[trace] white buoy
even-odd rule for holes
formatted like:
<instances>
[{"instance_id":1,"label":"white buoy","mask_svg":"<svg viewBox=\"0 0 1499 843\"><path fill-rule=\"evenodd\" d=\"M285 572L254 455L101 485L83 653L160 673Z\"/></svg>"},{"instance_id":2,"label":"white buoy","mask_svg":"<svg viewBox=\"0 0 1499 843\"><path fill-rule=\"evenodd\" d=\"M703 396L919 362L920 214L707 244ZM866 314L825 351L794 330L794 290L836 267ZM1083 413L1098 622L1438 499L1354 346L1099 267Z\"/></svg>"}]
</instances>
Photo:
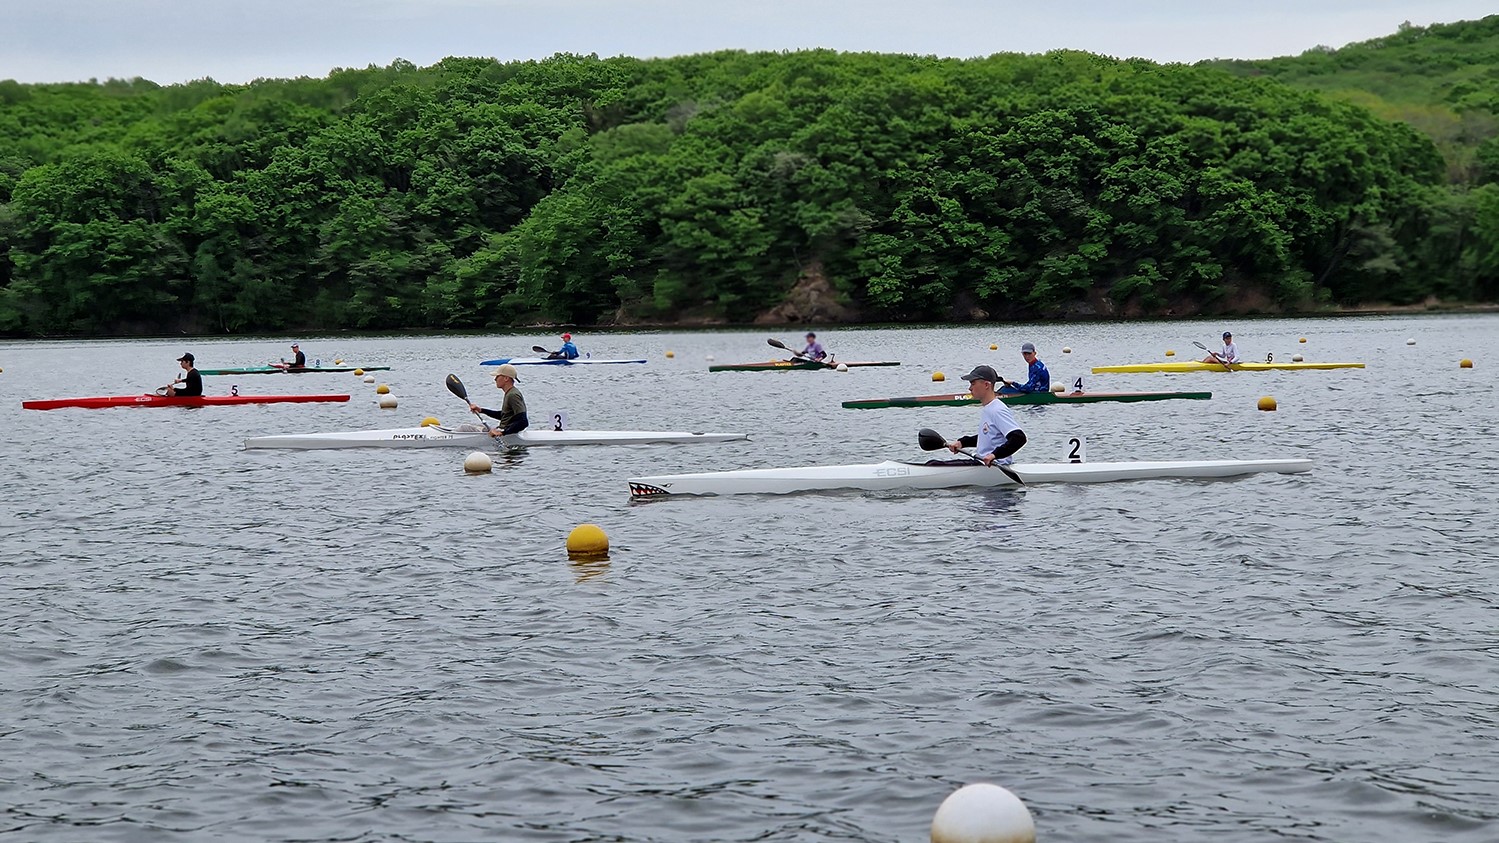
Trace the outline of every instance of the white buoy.
<instances>
[{"instance_id":1,"label":"white buoy","mask_svg":"<svg viewBox=\"0 0 1499 843\"><path fill-rule=\"evenodd\" d=\"M491 471L493 466L492 458L488 454L478 451L469 453L464 461L464 471L471 473L483 473Z\"/></svg>"},{"instance_id":2,"label":"white buoy","mask_svg":"<svg viewBox=\"0 0 1499 843\"><path fill-rule=\"evenodd\" d=\"M836 368L836 371L845 373L849 371L849 366L845 363L839 363Z\"/></svg>"},{"instance_id":3,"label":"white buoy","mask_svg":"<svg viewBox=\"0 0 1499 843\"><path fill-rule=\"evenodd\" d=\"M1305 357L1301 354L1297 353L1292 355L1292 362L1303 362Z\"/></svg>"},{"instance_id":4,"label":"white buoy","mask_svg":"<svg viewBox=\"0 0 1499 843\"><path fill-rule=\"evenodd\" d=\"M1050 392L1057 394L1062 394L1066 391L1066 387L1062 383L1051 384Z\"/></svg>"},{"instance_id":5,"label":"white buoy","mask_svg":"<svg viewBox=\"0 0 1499 843\"><path fill-rule=\"evenodd\" d=\"M367 375L362 378L364 383L375 383L376 379L373 375Z\"/></svg>"},{"instance_id":6,"label":"white buoy","mask_svg":"<svg viewBox=\"0 0 1499 843\"><path fill-rule=\"evenodd\" d=\"M378 397L378 406L382 409L395 409L398 403L396 397L391 394L385 394Z\"/></svg>"},{"instance_id":7,"label":"white buoy","mask_svg":"<svg viewBox=\"0 0 1499 843\"><path fill-rule=\"evenodd\" d=\"M707 355L706 357L706 361L711 362L715 361L715 357L712 355Z\"/></svg>"},{"instance_id":8,"label":"white buoy","mask_svg":"<svg viewBox=\"0 0 1499 843\"><path fill-rule=\"evenodd\" d=\"M1416 344L1416 340L1413 338L1408 338L1406 341L1406 345L1410 346L1414 346Z\"/></svg>"},{"instance_id":9,"label":"white buoy","mask_svg":"<svg viewBox=\"0 0 1499 843\"><path fill-rule=\"evenodd\" d=\"M995 784L980 783L967 785L948 796L937 810L932 823L931 843L1034 843L1036 838L1034 820L1023 802L1010 791Z\"/></svg>"},{"instance_id":10,"label":"white buoy","mask_svg":"<svg viewBox=\"0 0 1499 843\"><path fill-rule=\"evenodd\" d=\"M1066 347L1064 346L1061 353L1068 354L1072 353L1072 349L1070 347Z\"/></svg>"}]
</instances>

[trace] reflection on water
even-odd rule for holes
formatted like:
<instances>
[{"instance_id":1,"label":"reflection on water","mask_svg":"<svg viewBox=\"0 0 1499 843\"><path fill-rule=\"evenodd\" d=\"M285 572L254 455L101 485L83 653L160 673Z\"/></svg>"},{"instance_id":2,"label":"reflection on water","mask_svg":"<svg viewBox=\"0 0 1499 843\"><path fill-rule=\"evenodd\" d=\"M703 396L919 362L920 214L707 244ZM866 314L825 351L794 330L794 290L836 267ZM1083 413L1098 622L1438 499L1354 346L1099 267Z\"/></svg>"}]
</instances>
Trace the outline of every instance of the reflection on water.
<instances>
[{"instance_id":1,"label":"reflection on water","mask_svg":"<svg viewBox=\"0 0 1499 843\"><path fill-rule=\"evenodd\" d=\"M597 357L649 356L649 365L525 372L527 402L567 412L573 428L749 431L753 440L715 445L556 448L494 454L494 475L465 476L461 450L242 451L247 436L408 426L465 411L443 385L449 370L482 384L481 359L524 352L538 337L298 338L311 354L386 364L400 410L376 409L372 387L342 375L308 375L242 390L352 393L349 404L22 412L21 399L144 390L160 382L183 342L0 343L6 446L0 452L0 635L0 794L8 835L18 840L920 840L940 799L963 781L999 781L1027 800L1046 840L1493 841L1499 834L1494 625L1499 585L1492 573L1498 407L1491 380L1454 362L1493 348L1498 318L1232 320L1243 354L1365 360L1367 371L1091 377L1092 390L1212 389L1213 400L1015 409L1029 439L1020 461L1060 460L1069 436L1086 435L1089 460L1311 457L1309 476L883 493L677 499L632 507L623 479L647 474L927 458L911 437L918 427L972 433L977 407L842 411L840 401L931 392L930 373L987 363L1019 376L1018 342L1036 342L1060 383L1096 365L1155 359L1203 332L1200 324L982 326L820 331L841 358L902 359L900 368L709 375L706 363L763 359L764 334L750 332L578 335ZM281 340L191 340L203 366L253 364ZM561 561L567 532L590 521L616 540L608 559ZM1278 398L1278 413L1254 410L1263 394Z\"/></svg>"}]
</instances>

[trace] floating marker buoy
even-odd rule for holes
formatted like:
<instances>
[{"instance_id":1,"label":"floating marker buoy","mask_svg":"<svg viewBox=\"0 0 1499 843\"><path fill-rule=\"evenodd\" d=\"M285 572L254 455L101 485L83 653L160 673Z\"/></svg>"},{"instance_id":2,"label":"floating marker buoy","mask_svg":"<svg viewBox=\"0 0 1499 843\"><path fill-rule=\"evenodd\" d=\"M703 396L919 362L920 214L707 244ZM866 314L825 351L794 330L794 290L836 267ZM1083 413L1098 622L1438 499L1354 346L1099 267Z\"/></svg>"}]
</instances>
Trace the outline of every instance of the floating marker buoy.
<instances>
[{"instance_id":1,"label":"floating marker buoy","mask_svg":"<svg viewBox=\"0 0 1499 843\"><path fill-rule=\"evenodd\" d=\"M1292 355L1292 362L1303 362L1304 358L1302 354L1297 353Z\"/></svg>"},{"instance_id":2,"label":"floating marker buoy","mask_svg":"<svg viewBox=\"0 0 1499 843\"><path fill-rule=\"evenodd\" d=\"M1063 394L1067 388L1062 384L1058 383L1051 386L1051 392L1058 394Z\"/></svg>"},{"instance_id":3,"label":"floating marker buoy","mask_svg":"<svg viewBox=\"0 0 1499 843\"><path fill-rule=\"evenodd\" d=\"M471 473L480 473L491 472L493 465L492 458L486 453L478 451L474 451L467 455L464 461L464 471Z\"/></svg>"},{"instance_id":4,"label":"floating marker buoy","mask_svg":"<svg viewBox=\"0 0 1499 843\"><path fill-rule=\"evenodd\" d=\"M372 375L366 375L362 378L364 383L375 383L376 378Z\"/></svg>"},{"instance_id":5,"label":"floating marker buoy","mask_svg":"<svg viewBox=\"0 0 1499 843\"><path fill-rule=\"evenodd\" d=\"M356 368L353 374L357 377L361 377L365 375L365 371L361 368Z\"/></svg>"},{"instance_id":6,"label":"floating marker buoy","mask_svg":"<svg viewBox=\"0 0 1499 843\"><path fill-rule=\"evenodd\" d=\"M707 355L705 359L709 362L713 362L716 358L712 355Z\"/></svg>"},{"instance_id":7,"label":"floating marker buoy","mask_svg":"<svg viewBox=\"0 0 1499 843\"><path fill-rule=\"evenodd\" d=\"M1409 338L1405 341L1407 346L1413 346L1416 344L1416 340L1413 338Z\"/></svg>"},{"instance_id":8,"label":"floating marker buoy","mask_svg":"<svg viewBox=\"0 0 1499 843\"><path fill-rule=\"evenodd\" d=\"M376 393L382 395L390 393L390 389L388 385L384 384L381 384L376 387Z\"/></svg>"},{"instance_id":9,"label":"floating marker buoy","mask_svg":"<svg viewBox=\"0 0 1499 843\"><path fill-rule=\"evenodd\" d=\"M1300 337L1298 341L1300 343L1305 344L1307 341L1306 337Z\"/></svg>"},{"instance_id":10,"label":"floating marker buoy","mask_svg":"<svg viewBox=\"0 0 1499 843\"><path fill-rule=\"evenodd\" d=\"M671 350L667 350L665 353L665 357L670 359L675 357L675 353Z\"/></svg>"},{"instance_id":11,"label":"floating marker buoy","mask_svg":"<svg viewBox=\"0 0 1499 843\"><path fill-rule=\"evenodd\" d=\"M1072 353L1072 348L1064 346L1061 353L1068 354Z\"/></svg>"},{"instance_id":12,"label":"floating marker buoy","mask_svg":"<svg viewBox=\"0 0 1499 843\"><path fill-rule=\"evenodd\" d=\"M1165 351L1165 357L1171 357L1175 356L1176 352L1169 349Z\"/></svg>"},{"instance_id":13,"label":"floating marker buoy","mask_svg":"<svg viewBox=\"0 0 1499 843\"><path fill-rule=\"evenodd\" d=\"M430 416L423 419L420 426L424 427L435 426L439 426L440 424L439 420L435 417Z\"/></svg>"},{"instance_id":14,"label":"floating marker buoy","mask_svg":"<svg viewBox=\"0 0 1499 843\"><path fill-rule=\"evenodd\" d=\"M1257 408L1262 411L1277 411L1277 400L1271 396L1262 396L1257 403Z\"/></svg>"},{"instance_id":15,"label":"floating marker buoy","mask_svg":"<svg viewBox=\"0 0 1499 843\"><path fill-rule=\"evenodd\" d=\"M934 843L1035 843L1035 829L1033 817L1022 801L1007 789L994 784L970 784L954 792L943 801L933 818L930 839Z\"/></svg>"},{"instance_id":16,"label":"floating marker buoy","mask_svg":"<svg viewBox=\"0 0 1499 843\"><path fill-rule=\"evenodd\" d=\"M566 541L566 547L570 556L592 557L607 554L609 546L608 538L604 531L597 525L589 523L585 523L574 528L569 534Z\"/></svg>"},{"instance_id":17,"label":"floating marker buoy","mask_svg":"<svg viewBox=\"0 0 1499 843\"><path fill-rule=\"evenodd\" d=\"M933 382L941 382L945 381L945 375L942 371L937 371L932 374L931 378Z\"/></svg>"},{"instance_id":18,"label":"floating marker buoy","mask_svg":"<svg viewBox=\"0 0 1499 843\"><path fill-rule=\"evenodd\" d=\"M989 345L990 350L995 350L999 349L997 344L993 344L991 343L990 347Z\"/></svg>"},{"instance_id":19,"label":"floating marker buoy","mask_svg":"<svg viewBox=\"0 0 1499 843\"><path fill-rule=\"evenodd\" d=\"M849 366L845 363L839 363L836 368L836 371L840 372L845 373L849 371Z\"/></svg>"},{"instance_id":20,"label":"floating marker buoy","mask_svg":"<svg viewBox=\"0 0 1499 843\"><path fill-rule=\"evenodd\" d=\"M335 365L341 366L342 365L344 361L342 358L337 358L339 359L335 359L334 364Z\"/></svg>"},{"instance_id":21,"label":"floating marker buoy","mask_svg":"<svg viewBox=\"0 0 1499 843\"><path fill-rule=\"evenodd\" d=\"M1469 369L1473 368L1473 363L1471 359L1463 358L1459 364L1460 368Z\"/></svg>"},{"instance_id":22,"label":"floating marker buoy","mask_svg":"<svg viewBox=\"0 0 1499 843\"><path fill-rule=\"evenodd\" d=\"M395 409L397 406L397 400L394 395L384 394L378 400L378 406L382 409Z\"/></svg>"}]
</instances>

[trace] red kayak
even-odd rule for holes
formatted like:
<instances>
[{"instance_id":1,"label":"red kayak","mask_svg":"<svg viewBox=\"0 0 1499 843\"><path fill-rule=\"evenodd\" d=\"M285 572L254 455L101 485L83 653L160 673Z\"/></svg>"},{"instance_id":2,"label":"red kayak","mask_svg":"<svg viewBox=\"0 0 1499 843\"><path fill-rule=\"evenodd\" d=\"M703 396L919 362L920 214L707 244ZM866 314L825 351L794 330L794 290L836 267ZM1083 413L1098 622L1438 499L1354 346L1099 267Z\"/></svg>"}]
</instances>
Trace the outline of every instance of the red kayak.
<instances>
[{"instance_id":1,"label":"red kayak","mask_svg":"<svg viewBox=\"0 0 1499 843\"><path fill-rule=\"evenodd\" d=\"M22 401L23 409L50 410L64 408L76 408L95 409L117 407L156 407L173 406L192 407L253 404L322 402L346 402L351 399L349 394L305 395L267 395L177 396L165 396L154 394L131 396L111 396Z\"/></svg>"}]
</instances>

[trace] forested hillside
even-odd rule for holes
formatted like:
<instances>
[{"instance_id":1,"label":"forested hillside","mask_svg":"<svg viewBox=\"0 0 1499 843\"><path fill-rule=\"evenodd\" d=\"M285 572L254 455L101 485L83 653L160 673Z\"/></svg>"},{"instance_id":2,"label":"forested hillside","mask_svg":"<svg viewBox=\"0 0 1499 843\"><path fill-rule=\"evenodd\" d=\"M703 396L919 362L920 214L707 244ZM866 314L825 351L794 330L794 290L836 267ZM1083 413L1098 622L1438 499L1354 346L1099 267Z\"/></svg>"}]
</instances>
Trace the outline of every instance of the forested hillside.
<instances>
[{"instance_id":1,"label":"forested hillside","mask_svg":"<svg viewBox=\"0 0 1499 843\"><path fill-rule=\"evenodd\" d=\"M316 328L480 327L544 321L590 324L750 321L782 303L790 290L830 289L841 319L912 320L1188 313L1309 308L1320 304L1499 299L1499 184L1453 188L1443 156L1429 136L1341 99L1209 66L1164 66L1071 52L961 60L817 51L782 54L729 52L649 61L561 55L540 63L451 58L426 69L403 63L309 79L160 86L142 80L58 85L0 84L0 331L12 335L180 331L232 332Z\"/></svg>"}]
</instances>

